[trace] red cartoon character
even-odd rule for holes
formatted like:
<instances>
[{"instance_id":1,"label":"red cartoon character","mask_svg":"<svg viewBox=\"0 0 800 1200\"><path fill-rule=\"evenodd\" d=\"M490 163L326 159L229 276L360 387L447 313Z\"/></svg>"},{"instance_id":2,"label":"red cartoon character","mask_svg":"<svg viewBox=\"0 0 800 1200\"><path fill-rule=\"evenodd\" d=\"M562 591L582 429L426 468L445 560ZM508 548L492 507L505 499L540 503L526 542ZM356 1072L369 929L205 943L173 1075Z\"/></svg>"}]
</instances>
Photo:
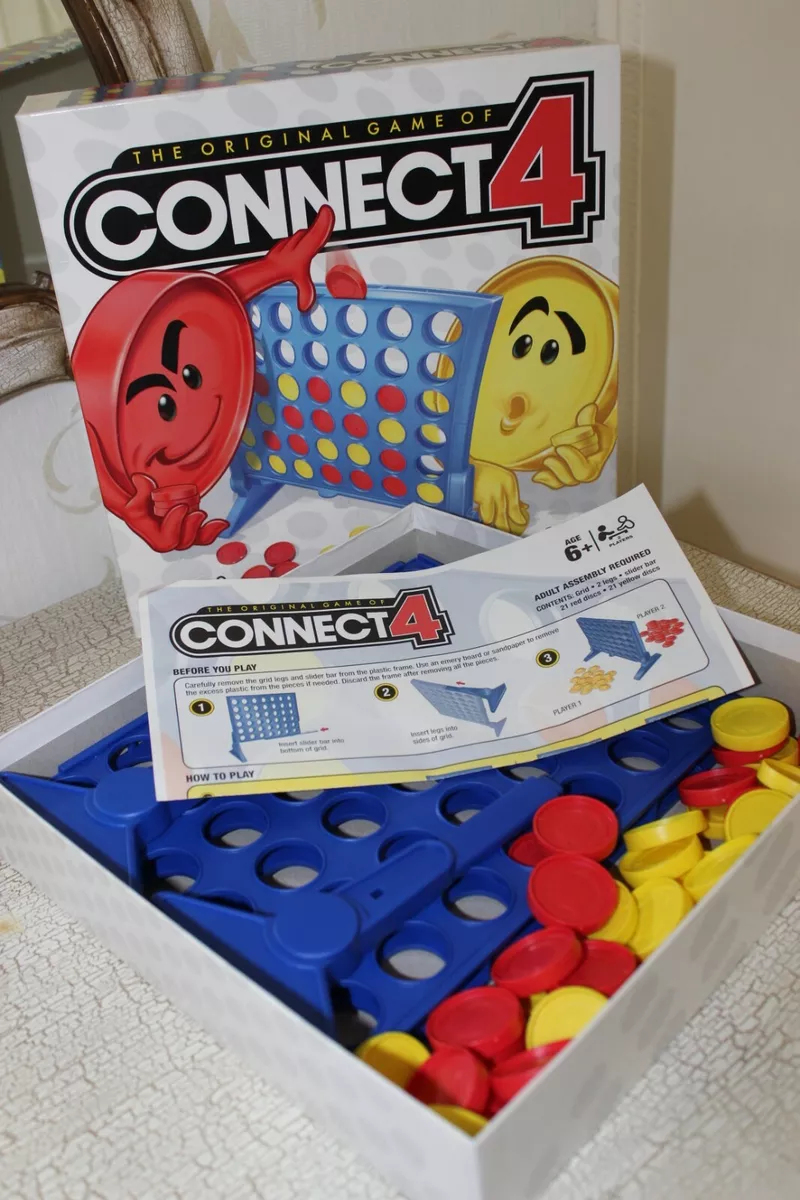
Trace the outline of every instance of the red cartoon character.
<instances>
[{"instance_id":1,"label":"red cartoon character","mask_svg":"<svg viewBox=\"0 0 800 1200\"><path fill-rule=\"evenodd\" d=\"M324 205L310 228L278 243L262 258L218 273L145 270L116 283L90 313L75 344L72 361L103 502L155 551L185 550L193 545L209 545L229 524L224 519L207 519L199 500L223 475L242 436L253 396L255 370L254 349L245 302L271 286L291 281L297 288L299 309L308 311L317 297L310 275L311 261L328 239L334 223L333 211Z\"/></svg>"}]
</instances>

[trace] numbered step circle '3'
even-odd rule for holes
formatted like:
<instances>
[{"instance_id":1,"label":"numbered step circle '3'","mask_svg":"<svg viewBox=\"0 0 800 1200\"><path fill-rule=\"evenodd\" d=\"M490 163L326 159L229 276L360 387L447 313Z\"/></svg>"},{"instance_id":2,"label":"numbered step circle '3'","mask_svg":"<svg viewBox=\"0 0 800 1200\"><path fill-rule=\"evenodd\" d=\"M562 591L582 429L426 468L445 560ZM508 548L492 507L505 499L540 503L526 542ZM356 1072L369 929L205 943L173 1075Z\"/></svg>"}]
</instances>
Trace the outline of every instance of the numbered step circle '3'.
<instances>
[{"instance_id":1,"label":"numbered step circle '3'","mask_svg":"<svg viewBox=\"0 0 800 1200\"><path fill-rule=\"evenodd\" d=\"M234 530L284 483L314 488L324 494L336 494L401 506L414 501L466 516L473 515L472 478L469 451L474 411L486 353L502 297L455 291L371 287L363 301L340 300L318 286L318 302L308 314L299 312L293 286L269 288L250 304L256 359L255 391L249 419L231 468L231 483L239 498L230 516Z\"/></svg>"}]
</instances>

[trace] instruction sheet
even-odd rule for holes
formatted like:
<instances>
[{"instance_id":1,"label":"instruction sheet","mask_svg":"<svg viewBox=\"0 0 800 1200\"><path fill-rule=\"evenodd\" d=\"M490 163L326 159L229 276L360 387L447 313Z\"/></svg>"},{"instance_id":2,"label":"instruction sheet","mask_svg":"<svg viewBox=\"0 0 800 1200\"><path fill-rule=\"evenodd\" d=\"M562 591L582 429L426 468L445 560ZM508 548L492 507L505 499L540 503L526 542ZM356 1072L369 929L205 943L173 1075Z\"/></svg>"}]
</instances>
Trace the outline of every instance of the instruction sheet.
<instances>
[{"instance_id":1,"label":"instruction sheet","mask_svg":"<svg viewBox=\"0 0 800 1200\"><path fill-rule=\"evenodd\" d=\"M655 717L749 686L753 679L712 603L648 493L641 486L621 498L541 533L432 570L394 574L182 582L142 598L143 644L156 790L159 801L269 790L297 790L412 781L458 771L509 765L622 732Z\"/></svg>"}]
</instances>

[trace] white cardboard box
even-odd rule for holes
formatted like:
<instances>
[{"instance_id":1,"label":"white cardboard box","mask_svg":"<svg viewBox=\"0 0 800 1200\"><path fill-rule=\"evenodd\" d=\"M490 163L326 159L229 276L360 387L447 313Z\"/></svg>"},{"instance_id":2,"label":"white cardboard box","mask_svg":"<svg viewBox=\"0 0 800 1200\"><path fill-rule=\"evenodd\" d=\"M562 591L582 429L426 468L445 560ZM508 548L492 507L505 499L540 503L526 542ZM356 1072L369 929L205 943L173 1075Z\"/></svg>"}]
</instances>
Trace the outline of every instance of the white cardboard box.
<instances>
[{"instance_id":1,"label":"white cardboard box","mask_svg":"<svg viewBox=\"0 0 800 1200\"><path fill-rule=\"evenodd\" d=\"M660 949L629 980L582 1035L473 1140L432 1113L316 1029L140 897L6 790L0 787L0 851L31 881L94 931L111 948L270 1081L296 1097L312 1115L341 1135L413 1200L521 1200L535 1196L731 970L794 893L800 877L800 804L796 799ZM138 659L0 738L0 768L50 775L58 763L144 711L142 667ZM721 610L759 680L758 692L778 696L800 713L800 636Z\"/></svg>"}]
</instances>

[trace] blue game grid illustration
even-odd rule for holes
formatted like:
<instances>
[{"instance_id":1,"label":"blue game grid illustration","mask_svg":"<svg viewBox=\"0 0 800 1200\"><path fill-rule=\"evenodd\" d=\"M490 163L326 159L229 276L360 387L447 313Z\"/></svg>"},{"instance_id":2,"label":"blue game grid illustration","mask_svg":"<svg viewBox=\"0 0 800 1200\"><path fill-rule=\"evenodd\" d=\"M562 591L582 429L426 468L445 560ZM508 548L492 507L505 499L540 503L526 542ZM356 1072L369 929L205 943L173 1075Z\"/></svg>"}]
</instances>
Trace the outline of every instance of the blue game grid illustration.
<instances>
[{"instance_id":1,"label":"blue game grid illustration","mask_svg":"<svg viewBox=\"0 0 800 1200\"><path fill-rule=\"evenodd\" d=\"M247 761L241 747L241 743L295 736L301 734L296 696L294 692L283 693L227 696L227 703L232 733L231 754L241 762Z\"/></svg>"},{"instance_id":2,"label":"blue game grid illustration","mask_svg":"<svg viewBox=\"0 0 800 1200\"><path fill-rule=\"evenodd\" d=\"M266 290L250 304L257 367L253 403L246 428L231 465L231 485L237 496L224 537L232 536L286 483L315 489L322 495L338 495L402 506L413 501L468 517L473 516L473 474L469 454L473 419L485 358L502 297L465 292L371 286L364 300L337 299L319 285L317 305L307 314L297 310L295 289L288 284Z\"/></svg>"},{"instance_id":3,"label":"blue game grid illustration","mask_svg":"<svg viewBox=\"0 0 800 1200\"><path fill-rule=\"evenodd\" d=\"M648 652L635 622L626 620L578 617L577 623L589 642L590 652L583 661L589 661L600 653L633 661L641 664L633 678L639 681L661 656L659 653L652 654Z\"/></svg>"},{"instance_id":4,"label":"blue game grid illustration","mask_svg":"<svg viewBox=\"0 0 800 1200\"><path fill-rule=\"evenodd\" d=\"M492 721L489 716L489 712L495 712L506 691L506 685L502 684L494 688L461 687L420 680L412 680L412 685L442 716L471 722L487 726L494 731L495 736L499 736L506 722L505 718L498 721Z\"/></svg>"}]
</instances>

